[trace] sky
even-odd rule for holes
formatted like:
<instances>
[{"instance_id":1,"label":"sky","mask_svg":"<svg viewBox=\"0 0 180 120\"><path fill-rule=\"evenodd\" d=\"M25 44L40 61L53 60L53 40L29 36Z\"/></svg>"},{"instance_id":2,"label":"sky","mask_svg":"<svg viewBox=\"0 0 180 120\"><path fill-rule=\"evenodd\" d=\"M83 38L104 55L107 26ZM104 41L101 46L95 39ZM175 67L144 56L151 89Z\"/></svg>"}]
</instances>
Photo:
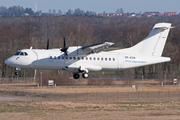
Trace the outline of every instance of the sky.
<instances>
[{"instance_id":1,"label":"sky","mask_svg":"<svg viewBox=\"0 0 180 120\"><path fill-rule=\"evenodd\" d=\"M49 11L49 9L54 9L57 11L60 9L62 12L63 13L67 12L69 9L74 10L78 8L85 11L86 12L87 10L96 12L97 13L103 13L104 10L107 13L113 13L119 8L123 8L124 12L137 12L135 13L144 12L163 12L161 13L168 12L175 12L179 13L180 11L180 0L0 0L0 6L4 6L8 8L11 6L17 6L17 5L21 6L25 8L27 7L30 8L35 11L34 3L36 2L38 11L41 10L44 14L45 12L48 13Z\"/></svg>"}]
</instances>

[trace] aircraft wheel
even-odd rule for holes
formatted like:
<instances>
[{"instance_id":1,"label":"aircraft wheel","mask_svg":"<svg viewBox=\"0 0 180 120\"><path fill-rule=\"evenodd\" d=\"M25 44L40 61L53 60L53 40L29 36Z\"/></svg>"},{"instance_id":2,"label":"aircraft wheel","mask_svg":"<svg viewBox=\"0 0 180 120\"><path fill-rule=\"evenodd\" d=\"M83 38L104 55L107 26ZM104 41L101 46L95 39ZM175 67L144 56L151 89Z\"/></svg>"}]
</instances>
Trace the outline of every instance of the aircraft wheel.
<instances>
[{"instance_id":1,"label":"aircraft wheel","mask_svg":"<svg viewBox=\"0 0 180 120\"><path fill-rule=\"evenodd\" d=\"M88 78L89 77L88 73L83 73L85 74L82 74L83 79L84 78Z\"/></svg>"},{"instance_id":2,"label":"aircraft wheel","mask_svg":"<svg viewBox=\"0 0 180 120\"><path fill-rule=\"evenodd\" d=\"M19 75L19 72L15 72L15 75Z\"/></svg>"},{"instance_id":3,"label":"aircraft wheel","mask_svg":"<svg viewBox=\"0 0 180 120\"><path fill-rule=\"evenodd\" d=\"M79 79L80 75L78 74L74 74L73 77L75 79Z\"/></svg>"}]
</instances>

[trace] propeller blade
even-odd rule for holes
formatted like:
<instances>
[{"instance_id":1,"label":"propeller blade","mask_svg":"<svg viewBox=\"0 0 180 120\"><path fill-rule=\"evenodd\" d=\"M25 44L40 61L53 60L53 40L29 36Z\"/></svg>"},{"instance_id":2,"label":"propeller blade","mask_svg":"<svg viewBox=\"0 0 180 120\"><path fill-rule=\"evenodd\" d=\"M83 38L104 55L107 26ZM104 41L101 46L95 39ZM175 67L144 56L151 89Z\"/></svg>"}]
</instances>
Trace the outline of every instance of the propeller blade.
<instances>
[{"instance_id":1,"label":"propeller blade","mask_svg":"<svg viewBox=\"0 0 180 120\"><path fill-rule=\"evenodd\" d=\"M47 45L46 49L49 49L49 37L47 41Z\"/></svg>"},{"instance_id":2,"label":"propeller blade","mask_svg":"<svg viewBox=\"0 0 180 120\"><path fill-rule=\"evenodd\" d=\"M66 53L68 48L69 47L65 48L62 48L61 51Z\"/></svg>"},{"instance_id":3,"label":"propeller blade","mask_svg":"<svg viewBox=\"0 0 180 120\"><path fill-rule=\"evenodd\" d=\"M64 41L64 45L62 49L61 48L62 53L63 51L65 55L67 55L67 51L68 47L66 47L65 37L63 37Z\"/></svg>"},{"instance_id":4,"label":"propeller blade","mask_svg":"<svg viewBox=\"0 0 180 120\"><path fill-rule=\"evenodd\" d=\"M65 36L64 39L64 48L66 48Z\"/></svg>"}]
</instances>

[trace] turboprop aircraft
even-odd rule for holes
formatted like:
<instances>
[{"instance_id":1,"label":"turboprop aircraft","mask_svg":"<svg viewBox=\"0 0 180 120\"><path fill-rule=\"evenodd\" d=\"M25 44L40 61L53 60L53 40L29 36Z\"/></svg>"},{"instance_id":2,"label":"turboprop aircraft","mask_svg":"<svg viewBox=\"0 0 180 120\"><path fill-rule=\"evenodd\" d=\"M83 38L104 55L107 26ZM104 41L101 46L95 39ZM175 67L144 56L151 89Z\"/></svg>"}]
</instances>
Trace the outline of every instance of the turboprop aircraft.
<instances>
[{"instance_id":1,"label":"turboprop aircraft","mask_svg":"<svg viewBox=\"0 0 180 120\"><path fill-rule=\"evenodd\" d=\"M25 49L19 50L16 54L5 60L6 64L13 67L16 67L16 75L21 68L36 69L45 69L62 70L69 71L73 73L73 79L77 79L81 76L78 74L82 73L82 78L88 78L88 73L92 71L117 71L132 68L155 64L170 61L170 57L161 57L169 32L171 27L171 23L157 23L153 28L148 36L140 42L134 46L129 48L122 49L110 51L103 51L115 43L107 42L101 43L85 46L76 46L66 47L65 38L64 39L64 47L59 49L49 49L49 44L47 44L47 49Z\"/></svg>"}]
</instances>

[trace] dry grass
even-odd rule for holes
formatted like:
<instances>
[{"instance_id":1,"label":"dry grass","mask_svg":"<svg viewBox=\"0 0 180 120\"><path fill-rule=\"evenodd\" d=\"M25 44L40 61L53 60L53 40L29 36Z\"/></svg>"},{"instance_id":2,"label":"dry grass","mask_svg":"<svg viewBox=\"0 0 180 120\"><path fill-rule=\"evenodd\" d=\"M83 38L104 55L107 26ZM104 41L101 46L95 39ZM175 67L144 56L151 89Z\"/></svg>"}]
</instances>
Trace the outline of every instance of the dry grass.
<instances>
[{"instance_id":1,"label":"dry grass","mask_svg":"<svg viewBox=\"0 0 180 120\"><path fill-rule=\"evenodd\" d=\"M20 90L37 91L47 92L72 93L76 93L97 92L132 92L133 90L131 85L124 85L124 81L114 81L114 85L108 86L66 86L48 87L37 87L37 84L35 83L28 83L10 84L0 84L0 89L13 89ZM157 84L160 82L153 80L144 81L143 91L147 92L162 91L180 91L180 87L177 85L168 85L164 86L158 85L154 85L152 84ZM135 86L136 84L136 88L135 91L139 91L140 93L142 90L142 81L139 80L134 83ZM78 82L85 82L83 81L75 81Z\"/></svg>"},{"instance_id":2,"label":"dry grass","mask_svg":"<svg viewBox=\"0 0 180 120\"><path fill-rule=\"evenodd\" d=\"M133 90L131 86L123 86L125 87L121 86L76 86L72 87L44 87L40 88L42 87L36 88L17 88L20 89L24 90L39 91L52 92L69 93L78 93L95 92L118 92L116 91L121 92L132 92ZM149 92L158 91L180 91L180 87L178 86L144 86L143 89L143 91ZM138 91L142 91L142 87L143 86L139 85L136 90Z\"/></svg>"},{"instance_id":3,"label":"dry grass","mask_svg":"<svg viewBox=\"0 0 180 120\"><path fill-rule=\"evenodd\" d=\"M30 120L34 119L39 120L69 120L73 119L84 120L90 120L94 119L101 120L106 120L113 119L111 120L128 119L156 119L160 120L179 119L180 115L180 109L179 111L180 105L180 101L160 102L107 102L73 102L67 101L65 102L20 102L0 103L0 120L24 120L22 119Z\"/></svg>"},{"instance_id":4,"label":"dry grass","mask_svg":"<svg viewBox=\"0 0 180 120\"><path fill-rule=\"evenodd\" d=\"M180 101L170 101L166 100L162 102L162 101L153 100L145 101L141 102L141 99L136 101L132 100L131 101L124 99L120 101L120 100L111 101L111 100L105 100L104 96L100 96L101 94L106 96L107 90L109 94L109 99L114 95L116 97L116 92L122 92L119 96L118 100L123 97L127 97L127 95L131 95L131 93L123 94L123 92L132 92L133 91L131 86L98 86L76 86L72 87L72 86L66 87L68 86L58 87L46 87L38 88L33 84L4 84L0 85L0 89L4 90L19 91L30 91L33 93L41 91L50 92L61 93L78 93L83 94L87 92L98 92L98 98L103 98L96 101L91 101L89 93L88 100L83 101L79 100L80 101L76 100L75 94L71 95L75 97L69 99L73 101L63 100L47 101L29 102L26 101L22 102L0 102L0 120L25 120L23 119L30 120L34 119L37 120L70 120L74 119L83 120L110 120L110 119L114 120L125 119L125 120L134 119L142 120L147 119L165 120L174 119L180 119ZM149 91L148 94L152 96L151 91L153 94L157 93L153 91L178 91L180 91L180 86L154 86L146 83L144 87L144 91ZM142 86L139 84L135 84L138 85L137 91L142 91ZM166 97L167 94L164 95L164 92L162 92L158 95ZM171 92L170 97L175 97ZM152 80L148 82L154 83ZM67 99L69 95L67 94ZM145 95L146 97L149 95Z\"/></svg>"}]
</instances>

